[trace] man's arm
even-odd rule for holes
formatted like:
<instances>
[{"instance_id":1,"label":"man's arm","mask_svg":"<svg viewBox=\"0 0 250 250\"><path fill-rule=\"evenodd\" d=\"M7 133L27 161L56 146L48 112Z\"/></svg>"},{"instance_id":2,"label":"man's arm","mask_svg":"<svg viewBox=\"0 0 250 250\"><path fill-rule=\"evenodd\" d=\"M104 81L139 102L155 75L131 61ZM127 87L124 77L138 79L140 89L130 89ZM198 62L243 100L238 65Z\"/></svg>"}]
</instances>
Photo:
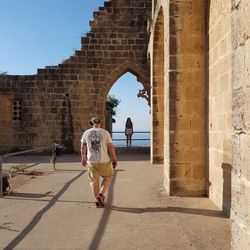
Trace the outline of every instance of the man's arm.
<instances>
[{"instance_id":1,"label":"man's arm","mask_svg":"<svg viewBox=\"0 0 250 250\"><path fill-rule=\"evenodd\" d=\"M108 143L107 146L109 151L111 155L112 160L110 161L112 161L113 169L115 169L117 165L117 162L115 149L112 143Z\"/></svg>"},{"instance_id":2,"label":"man's arm","mask_svg":"<svg viewBox=\"0 0 250 250\"><path fill-rule=\"evenodd\" d=\"M87 165L86 154L87 150L87 146L86 143L81 143L81 162L84 167Z\"/></svg>"}]
</instances>

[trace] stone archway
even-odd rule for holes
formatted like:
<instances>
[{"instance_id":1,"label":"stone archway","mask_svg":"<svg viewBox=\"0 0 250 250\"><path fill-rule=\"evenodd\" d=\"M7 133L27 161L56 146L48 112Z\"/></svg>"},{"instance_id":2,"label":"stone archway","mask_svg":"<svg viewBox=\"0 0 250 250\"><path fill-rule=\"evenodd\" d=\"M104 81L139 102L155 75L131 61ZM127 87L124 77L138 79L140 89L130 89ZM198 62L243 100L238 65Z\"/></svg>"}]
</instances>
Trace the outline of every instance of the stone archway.
<instances>
[{"instance_id":1,"label":"stone archway","mask_svg":"<svg viewBox=\"0 0 250 250\"><path fill-rule=\"evenodd\" d=\"M142 123L140 122L145 120L145 116L148 118L147 121L149 121L150 109L150 93L149 80L147 76L148 72L142 72L140 68L137 67L131 63L125 62L112 71L112 72L107 78L107 83L104 87L102 91L102 103L103 108L105 107L107 96L109 95L113 96L113 95L121 101L121 105L118 106L119 113L113 117L106 110L105 121L105 127L111 134L113 130L118 131L123 131L123 125L120 124L124 119L124 115L127 114L127 117L132 117L133 123L135 124L134 128L135 130L142 129L146 130L148 124ZM116 124L111 123L113 118L116 119ZM136 112L139 106L141 107L140 112ZM133 102L136 106L131 105ZM136 103L138 102L138 107Z\"/></svg>"},{"instance_id":2,"label":"stone archway","mask_svg":"<svg viewBox=\"0 0 250 250\"><path fill-rule=\"evenodd\" d=\"M138 82L141 82L145 89L145 90L149 91L150 86L149 85L149 79L148 75L147 68L144 69L139 67L131 61L127 60L114 69L112 71L107 77L106 82L107 80L107 84L104 87L103 92L106 97L113 84L121 77L121 76L128 72L129 72L136 76Z\"/></svg>"},{"instance_id":3,"label":"stone archway","mask_svg":"<svg viewBox=\"0 0 250 250\"><path fill-rule=\"evenodd\" d=\"M137 97L142 97L146 99L145 101L149 101L148 102L149 105L150 97L150 89L148 76L148 72L144 71L140 68L132 63L132 62L127 61L122 64L112 71L112 73L107 76L107 84L103 87L102 91L103 95L101 96L102 100L101 101L104 109L106 105L106 98L111 89L118 79L127 73L130 73L137 78L137 82L140 82L143 86L143 91L144 95L139 95L142 91L138 90L139 91L137 95Z\"/></svg>"},{"instance_id":4,"label":"stone archway","mask_svg":"<svg viewBox=\"0 0 250 250\"><path fill-rule=\"evenodd\" d=\"M100 92L101 94L97 100L101 105L101 110L97 112L100 115L104 118L105 118L105 114L104 116L106 103L106 98L110 90L117 80L122 76L128 72L132 74L136 77L138 82L140 82L143 86L145 91L149 94L149 99L150 97L150 90L148 72L132 62L128 60L118 66L114 69L111 72L106 78L106 84L102 86Z\"/></svg>"}]
</instances>

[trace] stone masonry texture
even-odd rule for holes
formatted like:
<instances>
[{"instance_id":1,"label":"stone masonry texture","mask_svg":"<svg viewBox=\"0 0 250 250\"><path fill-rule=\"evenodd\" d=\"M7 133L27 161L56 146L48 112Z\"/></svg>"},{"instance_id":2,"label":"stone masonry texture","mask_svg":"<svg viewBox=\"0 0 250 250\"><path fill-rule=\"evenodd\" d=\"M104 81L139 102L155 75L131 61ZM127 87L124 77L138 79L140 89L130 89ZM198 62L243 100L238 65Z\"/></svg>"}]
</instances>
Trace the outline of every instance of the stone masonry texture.
<instances>
[{"instance_id":1,"label":"stone masonry texture","mask_svg":"<svg viewBox=\"0 0 250 250\"><path fill-rule=\"evenodd\" d=\"M157 3L153 8L155 12L152 25L152 37L150 46L151 56L153 61L151 69L151 91L152 100L151 105L152 111L153 157L153 163L164 163L165 167L165 184L170 193L177 195L206 195L206 180L207 176L206 169L206 150L207 146L206 141L206 95L205 34L205 15L206 5L204 2L190 1L157 1ZM165 138L164 142L161 138Z\"/></svg>"},{"instance_id":2,"label":"stone masonry texture","mask_svg":"<svg viewBox=\"0 0 250 250\"><path fill-rule=\"evenodd\" d=\"M82 132L89 127L89 119L94 115L100 115L104 120L106 97L111 87L119 77L128 72L133 73L149 92L149 76L147 70L147 50L149 35L147 31L147 21L151 8L151 0L114 0L106 3L93 14L93 19L90 23L91 30L81 40L81 49L69 58L57 66L48 67L38 70L37 75L29 76L0 76L0 90L6 92L11 91L13 99L21 102L22 114L22 119L17 122L10 123L12 130L12 140L7 143L0 145L2 150L14 150L12 148L33 147L51 144L55 140L64 144L69 152L79 151L79 143ZM10 131L2 132L4 136L10 134Z\"/></svg>"},{"instance_id":3,"label":"stone masonry texture","mask_svg":"<svg viewBox=\"0 0 250 250\"><path fill-rule=\"evenodd\" d=\"M151 35L149 45L149 49L151 60L151 93L152 127L151 158L152 162L164 164L164 183L168 194L191 195L190 187L198 193L201 189L197 183L201 183L206 185L205 189L208 196L224 213L232 219L232 249L250 249L250 231L249 166L250 162L249 111L250 95L249 86L250 48L249 50L250 4L248 0L239 0L177 1L171 0L167 1L155 0L152 4L152 12ZM200 166L195 169L189 167L187 163L195 162L200 158ZM196 117L196 126L192 127L187 121L194 122ZM193 149L199 149L193 157L191 153ZM199 130L201 136L196 136Z\"/></svg>"},{"instance_id":4,"label":"stone masonry texture","mask_svg":"<svg viewBox=\"0 0 250 250\"><path fill-rule=\"evenodd\" d=\"M0 152L51 144L55 140L64 144L69 152L79 152L81 133L89 127L89 120L92 115L99 115L105 120L105 103L108 92L117 79L127 72L132 72L150 93L151 113L151 163L164 165L163 181L168 194L180 196L208 196L222 212L232 220L232 228L231 249L236 250L250 250L250 92L250 0L110 0L96 11L90 24L90 32L81 38L81 49L59 65L38 69L37 75L27 76L0 76Z\"/></svg>"},{"instance_id":5,"label":"stone masonry texture","mask_svg":"<svg viewBox=\"0 0 250 250\"><path fill-rule=\"evenodd\" d=\"M232 114L233 137L232 158L232 202L231 217L233 222L232 227L232 249L250 249L250 112L250 38L250 15L250 4L248 0L237 1L235 0L232 3L232 11L231 15L232 23Z\"/></svg>"},{"instance_id":6,"label":"stone masonry texture","mask_svg":"<svg viewBox=\"0 0 250 250\"><path fill-rule=\"evenodd\" d=\"M232 157L232 102L231 73L232 69L231 64L231 8L231 0L226 0L224 1L212 1L208 4L207 29L208 42L207 51L208 73L208 91L209 95L208 104L209 151L209 181L208 185L209 189L209 195L216 205L229 214L231 205L231 187L231 179Z\"/></svg>"}]
</instances>

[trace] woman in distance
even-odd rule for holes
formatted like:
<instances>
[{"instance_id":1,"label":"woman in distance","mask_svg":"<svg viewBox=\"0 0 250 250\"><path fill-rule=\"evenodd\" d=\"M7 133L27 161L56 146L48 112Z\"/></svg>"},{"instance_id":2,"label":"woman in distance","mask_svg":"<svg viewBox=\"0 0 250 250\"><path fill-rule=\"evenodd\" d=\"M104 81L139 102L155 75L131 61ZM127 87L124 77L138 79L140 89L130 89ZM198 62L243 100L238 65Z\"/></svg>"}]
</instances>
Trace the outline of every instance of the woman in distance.
<instances>
[{"instance_id":1,"label":"woman in distance","mask_svg":"<svg viewBox=\"0 0 250 250\"><path fill-rule=\"evenodd\" d=\"M127 145L128 146L126 147L131 146L133 131L133 124L130 117L128 117L125 125L125 133L127 140L126 138Z\"/></svg>"}]
</instances>

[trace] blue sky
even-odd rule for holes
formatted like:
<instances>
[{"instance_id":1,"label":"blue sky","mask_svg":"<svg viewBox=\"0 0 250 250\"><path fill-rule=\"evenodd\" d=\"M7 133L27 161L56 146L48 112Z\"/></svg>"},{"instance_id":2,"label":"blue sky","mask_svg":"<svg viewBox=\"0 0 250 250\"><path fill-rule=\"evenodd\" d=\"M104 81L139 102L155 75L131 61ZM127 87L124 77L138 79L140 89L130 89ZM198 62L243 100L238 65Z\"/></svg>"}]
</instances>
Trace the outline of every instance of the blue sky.
<instances>
[{"instance_id":1,"label":"blue sky","mask_svg":"<svg viewBox=\"0 0 250 250\"><path fill-rule=\"evenodd\" d=\"M36 74L37 68L41 68L51 65L56 65L74 53L74 50L80 48L80 38L90 30L89 25L89 21L93 20L93 11L97 11L99 6L103 6L104 1L100 0L5 0L1 0L0 15L0 28L1 32L0 47L0 72L6 71L12 75L25 75ZM137 97L138 90L142 89L142 85L136 81L136 78L130 74L126 74L117 81L112 88L110 94L114 94L121 102L118 108L118 113L116 118L117 122L114 126L114 130L122 130L127 117L130 116L134 123L135 130L149 130L150 126L149 109L145 100Z\"/></svg>"}]
</instances>

